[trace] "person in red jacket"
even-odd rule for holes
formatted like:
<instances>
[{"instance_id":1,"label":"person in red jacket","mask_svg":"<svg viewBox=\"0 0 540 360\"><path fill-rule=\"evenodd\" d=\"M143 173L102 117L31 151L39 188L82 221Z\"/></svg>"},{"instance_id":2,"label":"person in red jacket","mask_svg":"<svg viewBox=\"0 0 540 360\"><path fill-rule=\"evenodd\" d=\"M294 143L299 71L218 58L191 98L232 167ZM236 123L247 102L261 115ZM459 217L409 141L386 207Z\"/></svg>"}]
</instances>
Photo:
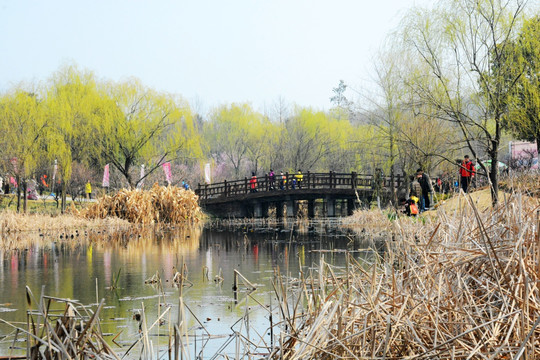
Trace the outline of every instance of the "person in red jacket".
<instances>
[{"instance_id":1,"label":"person in red jacket","mask_svg":"<svg viewBox=\"0 0 540 360\"><path fill-rule=\"evenodd\" d=\"M461 185L461 187L465 193L467 193L469 185L470 185L471 181L475 174L474 163L470 160L468 155L465 155L463 160L460 166L459 170Z\"/></svg>"},{"instance_id":2,"label":"person in red jacket","mask_svg":"<svg viewBox=\"0 0 540 360\"><path fill-rule=\"evenodd\" d=\"M252 172L252 176L250 180L250 183L251 193L253 193L257 192L257 178L254 172Z\"/></svg>"}]
</instances>

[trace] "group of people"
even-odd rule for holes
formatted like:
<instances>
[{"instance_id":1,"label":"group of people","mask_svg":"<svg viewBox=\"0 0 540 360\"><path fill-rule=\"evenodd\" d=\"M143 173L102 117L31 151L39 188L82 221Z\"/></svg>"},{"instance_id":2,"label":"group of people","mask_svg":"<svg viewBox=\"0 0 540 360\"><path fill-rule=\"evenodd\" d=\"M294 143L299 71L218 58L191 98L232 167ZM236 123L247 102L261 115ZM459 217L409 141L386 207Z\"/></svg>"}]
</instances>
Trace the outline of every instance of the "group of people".
<instances>
[{"instance_id":1,"label":"group of people","mask_svg":"<svg viewBox=\"0 0 540 360\"><path fill-rule=\"evenodd\" d=\"M429 175L419 168L416 173L412 178L408 199L406 200L405 209L406 214L410 216L418 215L418 214L430 209L432 205L432 198L434 191L433 185ZM465 155L463 160L459 166L459 176L460 178L459 185L464 192L467 193L475 175L475 168L474 164L470 159L468 155ZM444 187L441 179L437 179L437 188L441 191Z\"/></svg>"},{"instance_id":2,"label":"group of people","mask_svg":"<svg viewBox=\"0 0 540 360\"><path fill-rule=\"evenodd\" d=\"M268 190L277 190L276 185L277 183L280 190L284 190L288 185L288 181L287 176L282 170L278 176L271 168L268 174ZM290 185L292 189L301 189L303 181L303 175L301 170L299 169L297 173L293 177L291 181ZM257 192L257 177L254 171L252 174L250 181L250 191L253 193Z\"/></svg>"}]
</instances>

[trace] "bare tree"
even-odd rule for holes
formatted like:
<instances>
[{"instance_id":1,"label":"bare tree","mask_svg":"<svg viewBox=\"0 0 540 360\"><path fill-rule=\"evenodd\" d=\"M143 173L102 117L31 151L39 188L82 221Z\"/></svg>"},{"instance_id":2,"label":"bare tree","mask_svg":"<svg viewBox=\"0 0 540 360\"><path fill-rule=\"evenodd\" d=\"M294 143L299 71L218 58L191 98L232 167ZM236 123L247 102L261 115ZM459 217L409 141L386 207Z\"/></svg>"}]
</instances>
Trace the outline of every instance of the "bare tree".
<instances>
[{"instance_id":1,"label":"bare tree","mask_svg":"<svg viewBox=\"0 0 540 360\"><path fill-rule=\"evenodd\" d=\"M527 0L443 0L436 9L415 10L408 18L401 34L411 55L406 61L414 65L409 72L413 75L408 82L410 90L424 103L429 104L438 111L438 117L456 124L469 150L478 161L487 174L488 170L477 154L477 143L487 152L492 165L488 177L491 185L492 203L496 204L498 200L498 176L497 171L498 153L504 124L503 120L506 109L507 98L512 90L508 85L518 79L508 80L516 73L504 66L493 66L496 61L503 62L504 49L516 34Z\"/></svg>"}]
</instances>

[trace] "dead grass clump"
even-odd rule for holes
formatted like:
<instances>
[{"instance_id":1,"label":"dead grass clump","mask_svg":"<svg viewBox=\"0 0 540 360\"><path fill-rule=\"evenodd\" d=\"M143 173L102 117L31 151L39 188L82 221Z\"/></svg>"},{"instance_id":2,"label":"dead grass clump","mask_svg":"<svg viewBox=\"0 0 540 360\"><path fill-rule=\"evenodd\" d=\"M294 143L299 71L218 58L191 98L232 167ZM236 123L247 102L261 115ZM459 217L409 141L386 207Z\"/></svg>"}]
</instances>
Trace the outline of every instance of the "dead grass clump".
<instances>
[{"instance_id":1,"label":"dead grass clump","mask_svg":"<svg viewBox=\"0 0 540 360\"><path fill-rule=\"evenodd\" d=\"M0 233L4 235L12 233L32 231L44 232L55 231L66 231L72 229L83 229L101 227L119 227L129 225L127 221L115 218L103 219L94 219L90 221L81 217L70 214L66 214L57 216L53 216L40 214L23 214L8 210L0 212Z\"/></svg>"},{"instance_id":2,"label":"dead grass clump","mask_svg":"<svg viewBox=\"0 0 540 360\"><path fill-rule=\"evenodd\" d=\"M127 220L132 223L148 224L159 223L181 223L196 222L201 219L202 213L198 203L198 196L192 191L186 190L171 186L165 187L155 184L149 191L133 190L129 190L125 189L112 196L105 196L101 198L95 203L80 212L81 215L87 218L104 218L112 216Z\"/></svg>"},{"instance_id":3,"label":"dead grass clump","mask_svg":"<svg viewBox=\"0 0 540 360\"><path fill-rule=\"evenodd\" d=\"M510 176L501 179L500 184L500 188L506 191L513 192L523 192L530 196L535 197L540 197L540 177L538 172L531 170L532 171L515 172L511 173Z\"/></svg>"},{"instance_id":4,"label":"dead grass clump","mask_svg":"<svg viewBox=\"0 0 540 360\"><path fill-rule=\"evenodd\" d=\"M321 258L319 268L298 287L287 286L286 279L276 287L279 297L286 299L305 299L306 306L301 310L281 302L282 321L287 325L287 335L270 356L275 359L385 359L497 359L540 358L540 207L515 194L495 209L480 213L468 195L468 207L451 215L441 212L438 222L423 224L409 218L398 219L393 233L395 240L388 243L388 251L370 264L359 264L350 255L345 269L329 265Z\"/></svg>"},{"instance_id":5,"label":"dead grass clump","mask_svg":"<svg viewBox=\"0 0 540 360\"><path fill-rule=\"evenodd\" d=\"M361 209L354 211L353 215L347 217L342 220L342 224L347 227L357 232L363 233L367 232L371 233L375 231L377 232L386 231L390 231L393 227L392 221L389 218L388 214L382 211L378 210L364 210Z\"/></svg>"}]
</instances>

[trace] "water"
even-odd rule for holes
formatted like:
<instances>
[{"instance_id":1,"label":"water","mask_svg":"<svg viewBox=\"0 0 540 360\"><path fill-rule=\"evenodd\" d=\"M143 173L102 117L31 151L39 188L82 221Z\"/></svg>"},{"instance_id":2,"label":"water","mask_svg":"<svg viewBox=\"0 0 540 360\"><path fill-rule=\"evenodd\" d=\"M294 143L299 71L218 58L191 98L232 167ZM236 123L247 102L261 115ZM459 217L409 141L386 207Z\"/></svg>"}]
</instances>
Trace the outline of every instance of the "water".
<instances>
[{"instance_id":1,"label":"water","mask_svg":"<svg viewBox=\"0 0 540 360\"><path fill-rule=\"evenodd\" d=\"M211 334L214 338L206 343L202 354L203 342L191 339L190 352L195 352L203 358L211 358L217 351L234 356L238 343L230 338L234 331L249 332L249 338L262 345L257 351L265 353L270 342L270 308L274 314L274 321L279 317L276 298L272 282L277 268L283 274L298 278L301 271L308 272L319 263L322 253L316 250L333 250L340 249L355 250L367 247L365 243L338 232L331 237L315 233L304 235L272 229L259 230L244 228L234 229L210 228L160 233L140 237L132 234L113 238L97 235L93 237L81 235L80 240L29 241L24 249L13 251L0 250L0 318L10 322L21 322L21 327L26 328L26 285L38 299L42 289L46 295L79 300L82 304L96 304L104 297L106 306L100 314L102 329L109 340L118 335L114 340L123 347L114 349L121 354L139 335L139 323L135 317L144 308L149 327L167 307L171 309L159 331L153 331L152 344L156 355L166 358L167 333L170 324L178 319L179 289L172 281L175 272L185 267L190 285L183 288L183 300L186 306L186 319L191 334L200 337L204 334ZM249 297L246 285L240 284L238 293L232 291L234 268L258 288ZM7 355L13 339L6 336L14 330L0 323L0 355ZM344 266L346 253L336 251L324 254L326 261L337 266ZM162 278L162 289L157 284L144 284L156 273ZM370 252L356 252L354 256L358 258L370 257ZM136 358L140 349L134 348L130 357ZM15 349L13 353L24 354L24 349ZM111 288L118 276L117 289ZM246 323L245 313L249 311L249 323ZM230 340L230 344L223 349L219 348ZM23 347L25 343L17 343L17 347Z\"/></svg>"}]
</instances>

